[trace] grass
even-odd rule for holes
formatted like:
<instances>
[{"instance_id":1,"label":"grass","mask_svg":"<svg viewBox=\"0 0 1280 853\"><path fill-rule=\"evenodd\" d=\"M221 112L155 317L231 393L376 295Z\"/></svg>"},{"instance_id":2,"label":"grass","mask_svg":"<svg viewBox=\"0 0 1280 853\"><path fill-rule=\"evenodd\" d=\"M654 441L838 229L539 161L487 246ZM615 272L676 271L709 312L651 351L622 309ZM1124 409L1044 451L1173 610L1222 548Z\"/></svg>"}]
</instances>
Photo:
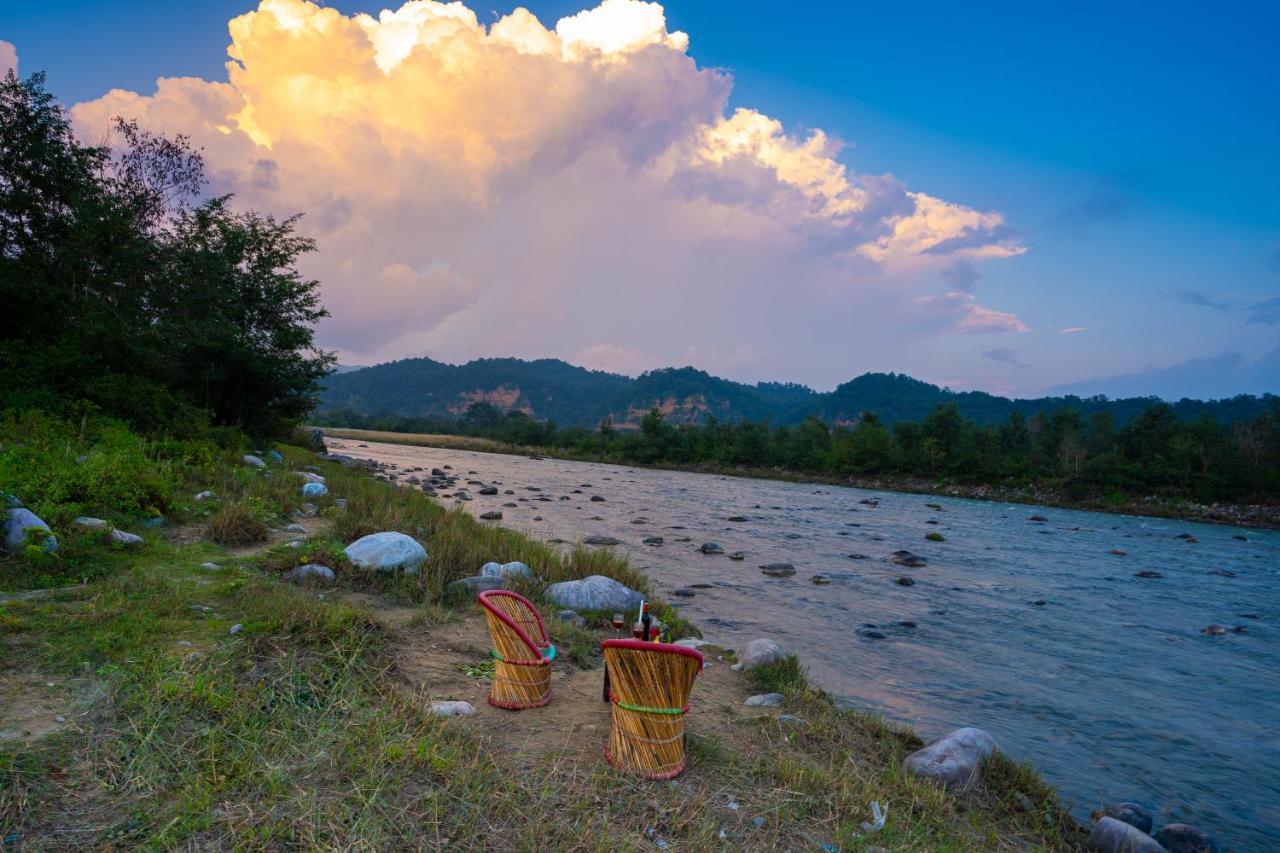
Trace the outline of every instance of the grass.
<instances>
[{"instance_id":1,"label":"grass","mask_svg":"<svg viewBox=\"0 0 1280 853\"><path fill-rule=\"evenodd\" d=\"M260 517L248 506L240 502L230 502L211 514L208 521L211 539L220 544L234 547L251 545L263 542L268 538L268 527Z\"/></svg>"},{"instance_id":2,"label":"grass","mask_svg":"<svg viewBox=\"0 0 1280 853\"><path fill-rule=\"evenodd\" d=\"M70 724L40 739L0 742L0 839L34 849L77 847L654 850L659 840L677 849L709 849L726 844L748 850L884 847L903 850L1076 849L1081 835L1034 770L997 755L987 765L985 786L968 794L951 795L901 773L900 763L921 741L875 716L842 709L811 685L794 657L748 673L754 690L784 693L784 711L804 721L792 723L737 707L721 709L722 727L695 728L688 741L692 769L674 783L644 783L563 751L523 752L429 716L399 685L393 640L365 610L342 603L343 596L280 583L275 575L305 560L334 566L342 585L411 607L407 631L447 631L468 613L449 604L444 589L490 560L527 562L540 576L522 588L536 599L547 582L603 573L648 592L648 581L609 549L557 550L442 507L423 496L289 447L268 476L237 463L240 448L207 449L206 462L168 467L172 487L165 507L177 530L203 530L225 517L227 529L285 523L300 505L300 479L286 473L314 463L328 480L331 495L311 501L328 528L297 549L277 548L234 560L211 543L151 535L140 549L118 552L92 536L66 533L58 557L6 559L0 576L39 588L88 578L88 583L23 599L0 599L0 677L64 697ZM358 573L341 556L345 542L380 528L400 530L427 543L426 570L411 578ZM586 626L549 617L548 630L567 664L595 666L606 614L584 614ZM889 810L890 824L873 836L860 835L873 799ZM193 503L182 496L210 488L220 495L217 507ZM658 613L675 635L696 630L671 612ZM484 679L487 663L477 658L467 675ZM76 511L104 509L85 499Z\"/></svg>"}]
</instances>

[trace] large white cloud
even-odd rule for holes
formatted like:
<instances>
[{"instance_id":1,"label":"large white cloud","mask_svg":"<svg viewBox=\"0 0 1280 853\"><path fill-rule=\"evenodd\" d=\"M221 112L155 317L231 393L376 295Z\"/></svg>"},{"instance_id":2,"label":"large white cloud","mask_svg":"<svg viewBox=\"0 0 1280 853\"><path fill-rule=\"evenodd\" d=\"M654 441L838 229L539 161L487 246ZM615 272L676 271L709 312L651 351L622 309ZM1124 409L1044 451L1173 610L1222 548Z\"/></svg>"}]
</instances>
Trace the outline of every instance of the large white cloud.
<instances>
[{"instance_id":1,"label":"large white cloud","mask_svg":"<svg viewBox=\"0 0 1280 853\"><path fill-rule=\"evenodd\" d=\"M937 332L939 322L961 332L1026 330L1019 319L951 293L922 303L923 284L957 263L1009 256L1021 251L1001 217L908 189L890 175L857 175L837 159L841 144L820 131L792 136L778 121L751 109L726 110L732 80L723 72L696 66L686 34L668 31L661 5L633 0L612 0L546 27L522 8L486 27L464 4L412 0L396 10L350 16L301 0L263 0L258 9L231 20L226 82L162 78L151 96L116 90L72 109L78 128L97 139L115 114L135 117L154 130L187 134L206 152L215 191L236 193L237 203L286 215L305 210L304 227L321 245L306 270L321 279L333 318L322 327L322 341L356 363L423 352L456 359L493 354L560 355L630 369L689 356L750 369L752 357L784 366L788 354L817 336L847 332L872 341L886 318Z\"/></svg>"},{"instance_id":2,"label":"large white cloud","mask_svg":"<svg viewBox=\"0 0 1280 853\"><path fill-rule=\"evenodd\" d=\"M16 72L18 68L18 55L14 45L4 40L0 40L0 76L5 75L8 71L12 70Z\"/></svg>"}]
</instances>

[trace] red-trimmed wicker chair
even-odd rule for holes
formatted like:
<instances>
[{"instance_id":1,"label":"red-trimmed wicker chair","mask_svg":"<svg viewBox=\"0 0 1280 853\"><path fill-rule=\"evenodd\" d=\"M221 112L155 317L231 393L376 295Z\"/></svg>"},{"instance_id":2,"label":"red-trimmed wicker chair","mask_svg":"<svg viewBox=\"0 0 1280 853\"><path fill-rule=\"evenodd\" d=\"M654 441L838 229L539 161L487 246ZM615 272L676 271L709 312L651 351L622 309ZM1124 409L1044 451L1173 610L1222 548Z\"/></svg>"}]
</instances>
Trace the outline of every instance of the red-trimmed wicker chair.
<instances>
[{"instance_id":1,"label":"red-trimmed wicker chair","mask_svg":"<svg viewBox=\"0 0 1280 853\"><path fill-rule=\"evenodd\" d=\"M610 681L611 725L605 755L609 763L625 771L652 779L671 779L684 771L686 763L684 721L693 684L703 665L703 657L698 651L682 646L629 639L608 639L601 644Z\"/></svg>"},{"instance_id":2,"label":"red-trimmed wicker chair","mask_svg":"<svg viewBox=\"0 0 1280 853\"><path fill-rule=\"evenodd\" d=\"M555 656L555 648L550 642L542 619L535 606L527 599L513 592L501 590L490 590L479 593L479 603L483 610L489 631L494 643L495 673L488 701L492 706L513 710L541 707L550 702L550 665Z\"/></svg>"}]
</instances>

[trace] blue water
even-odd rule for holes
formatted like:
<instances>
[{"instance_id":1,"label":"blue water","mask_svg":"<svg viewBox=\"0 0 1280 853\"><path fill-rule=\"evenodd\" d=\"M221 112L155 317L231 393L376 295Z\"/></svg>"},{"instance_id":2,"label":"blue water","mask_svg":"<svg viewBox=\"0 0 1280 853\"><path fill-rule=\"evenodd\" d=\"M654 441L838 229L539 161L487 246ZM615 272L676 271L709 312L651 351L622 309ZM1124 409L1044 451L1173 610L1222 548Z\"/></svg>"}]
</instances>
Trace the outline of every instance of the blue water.
<instances>
[{"instance_id":1,"label":"blue water","mask_svg":"<svg viewBox=\"0 0 1280 853\"><path fill-rule=\"evenodd\" d=\"M1039 767L1083 820L1104 801L1133 800L1151 809L1159 824L1184 821L1208 830L1231 850L1280 850L1280 533L1194 523L977 501L371 443L368 448L330 440L331 447L407 467L452 465L464 480L499 481L517 494L475 498L465 506L474 513L502 507L505 524L539 537L576 540L595 532L613 535L665 593L694 582L713 584L690 599L674 599L709 638L733 647L760 636L772 637L799 655L817 682L841 699L912 726L926 739L965 724L990 730L1004 751ZM743 562L696 552L708 540L747 554ZM924 568L903 568L887 560L899 548L927 557ZM760 574L760 563L793 562L796 576L777 580ZM1204 637L1208 624L1249 632ZM651 534L666 538L661 548L641 545ZM1137 579L1139 570L1157 570L1162 579ZM829 586L809 583L816 572L832 578ZM917 582L909 588L893 582L905 574ZM881 631L885 639L868 639L859 630ZM927 532L941 532L946 542L926 541ZM878 497L878 508L860 502Z\"/></svg>"}]
</instances>

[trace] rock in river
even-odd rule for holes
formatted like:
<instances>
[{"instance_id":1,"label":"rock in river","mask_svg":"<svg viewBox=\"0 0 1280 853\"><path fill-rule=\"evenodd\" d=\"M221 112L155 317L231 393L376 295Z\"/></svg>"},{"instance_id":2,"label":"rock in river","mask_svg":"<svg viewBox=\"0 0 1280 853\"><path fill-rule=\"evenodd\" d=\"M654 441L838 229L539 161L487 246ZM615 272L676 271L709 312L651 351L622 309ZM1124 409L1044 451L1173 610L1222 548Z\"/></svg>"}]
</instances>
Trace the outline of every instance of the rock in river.
<instances>
[{"instance_id":1,"label":"rock in river","mask_svg":"<svg viewBox=\"0 0 1280 853\"><path fill-rule=\"evenodd\" d=\"M484 512L478 516L482 520L503 520L503 512L496 510Z\"/></svg>"},{"instance_id":2,"label":"rock in river","mask_svg":"<svg viewBox=\"0 0 1280 853\"><path fill-rule=\"evenodd\" d=\"M899 550L892 553L892 562L896 564L911 567L921 567L927 564L926 558L906 550Z\"/></svg>"},{"instance_id":3,"label":"rock in river","mask_svg":"<svg viewBox=\"0 0 1280 853\"><path fill-rule=\"evenodd\" d=\"M349 561L358 568L382 571L403 571L407 574L416 574L418 570L427 559L427 553L423 546L411 537L398 532L379 532L362 537L351 544L343 551Z\"/></svg>"},{"instance_id":4,"label":"rock in river","mask_svg":"<svg viewBox=\"0 0 1280 853\"><path fill-rule=\"evenodd\" d=\"M1145 832L1128 823L1109 816L1102 816L1094 826L1088 838L1088 848L1099 853L1165 853L1165 848Z\"/></svg>"},{"instance_id":5,"label":"rock in river","mask_svg":"<svg viewBox=\"0 0 1280 853\"><path fill-rule=\"evenodd\" d=\"M1154 834L1154 838L1163 848L1171 853L1219 853L1220 847L1213 837L1193 826L1179 823L1167 824Z\"/></svg>"},{"instance_id":6,"label":"rock in river","mask_svg":"<svg viewBox=\"0 0 1280 853\"><path fill-rule=\"evenodd\" d=\"M599 575L594 575L583 579L558 583L548 586L545 591L546 598L562 607L582 611L600 610L627 611L637 608L642 600L642 595L614 579Z\"/></svg>"},{"instance_id":7,"label":"rock in river","mask_svg":"<svg viewBox=\"0 0 1280 853\"><path fill-rule=\"evenodd\" d=\"M612 536L596 534L587 537L583 540L585 544L589 545L604 546L613 546L622 544L621 540L619 540Z\"/></svg>"},{"instance_id":8,"label":"rock in river","mask_svg":"<svg viewBox=\"0 0 1280 853\"><path fill-rule=\"evenodd\" d=\"M1107 804L1101 816L1110 817L1128 824L1147 834L1151 833L1153 826L1153 818L1150 812L1140 805L1128 802Z\"/></svg>"},{"instance_id":9,"label":"rock in river","mask_svg":"<svg viewBox=\"0 0 1280 853\"><path fill-rule=\"evenodd\" d=\"M705 554L724 554L724 548L720 544L713 542L706 542L700 546L699 551Z\"/></svg>"},{"instance_id":10,"label":"rock in river","mask_svg":"<svg viewBox=\"0 0 1280 853\"><path fill-rule=\"evenodd\" d=\"M794 565L787 563L773 563L760 566L761 571L765 574L774 577L786 577L794 575L796 572Z\"/></svg>"},{"instance_id":11,"label":"rock in river","mask_svg":"<svg viewBox=\"0 0 1280 853\"><path fill-rule=\"evenodd\" d=\"M903 768L908 773L935 781L950 789L965 790L981 781L981 766L983 761L994 753L996 745L990 734L978 728L964 727L946 735L904 759Z\"/></svg>"},{"instance_id":12,"label":"rock in river","mask_svg":"<svg viewBox=\"0 0 1280 853\"><path fill-rule=\"evenodd\" d=\"M1142 570L1134 574L1134 577L1146 579L1160 579L1164 577L1160 572L1152 570Z\"/></svg>"},{"instance_id":13,"label":"rock in river","mask_svg":"<svg viewBox=\"0 0 1280 853\"><path fill-rule=\"evenodd\" d=\"M906 576L901 576L896 579L895 582L898 585L907 587L915 585L915 581L911 578Z\"/></svg>"}]
</instances>

